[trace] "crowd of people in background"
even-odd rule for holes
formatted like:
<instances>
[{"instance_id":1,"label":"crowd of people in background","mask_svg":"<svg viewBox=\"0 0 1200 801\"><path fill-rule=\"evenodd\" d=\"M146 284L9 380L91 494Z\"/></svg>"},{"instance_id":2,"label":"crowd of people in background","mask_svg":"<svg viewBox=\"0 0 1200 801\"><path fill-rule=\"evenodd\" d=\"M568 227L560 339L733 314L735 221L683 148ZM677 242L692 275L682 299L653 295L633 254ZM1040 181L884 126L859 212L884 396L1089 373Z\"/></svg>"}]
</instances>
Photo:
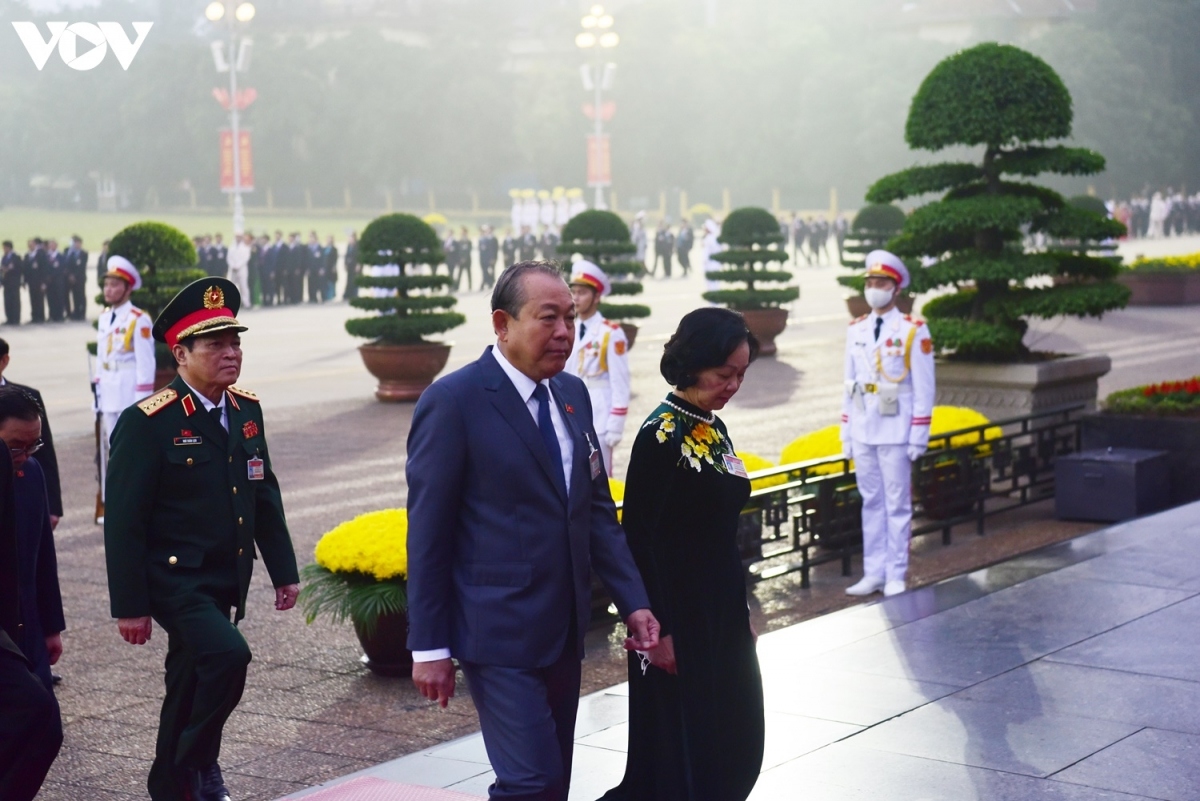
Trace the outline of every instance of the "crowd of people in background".
<instances>
[{"instance_id":1,"label":"crowd of people in background","mask_svg":"<svg viewBox=\"0 0 1200 801\"><path fill-rule=\"evenodd\" d=\"M5 240L2 245L3 254L0 258L0 284L4 297L6 324L18 325L22 316L22 288L26 289L32 323L59 322L85 319L87 300L86 274L89 256L79 236L72 236L70 245L64 250L60 250L58 240L36 237L28 240L24 254L16 252L13 241Z\"/></svg>"},{"instance_id":2,"label":"crowd of people in background","mask_svg":"<svg viewBox=\"0 0 1200 801\"><path fill-rule=\"evenodd\" d=\"M1163 191L1145 191L1127 200L1112 200L1106 204L1113 217L1127 226L1129 238L1148 238L1152 239L1200 233L1200 192L1188 196L1182 191L1169 187Z\"/></svg>"}]
</instances>

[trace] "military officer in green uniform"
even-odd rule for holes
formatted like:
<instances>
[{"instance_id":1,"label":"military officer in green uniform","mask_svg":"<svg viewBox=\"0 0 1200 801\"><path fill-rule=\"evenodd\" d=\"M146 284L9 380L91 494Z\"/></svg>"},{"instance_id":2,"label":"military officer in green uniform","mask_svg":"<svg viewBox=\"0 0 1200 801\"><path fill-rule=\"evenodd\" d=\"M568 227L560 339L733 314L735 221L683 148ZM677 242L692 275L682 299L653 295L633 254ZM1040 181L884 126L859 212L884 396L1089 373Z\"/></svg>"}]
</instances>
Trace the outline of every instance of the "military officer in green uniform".
<instances>
[{"instance_id":1,"label":"military officer in green uniform","mask_svg":"<svg viewBox=\"0 0 1200 801\"><path fill-rule=\"evenodd\" d=\"M166 686L155 757L147 784L153 801L229 801L218 763L223 726L240 699L252 653L235 624L244 616L256 545L276 590L275 609L290 610L298 594L298 572L277 481L272 469L259 401L254 394L235 386L241 367L239 291L231 281L213 276L187 286L168 304L154 324L153 336L170 347L178 365L178 375L164 390L124 410L112 434L105 527L105 545L112 613L125 641L142 645L151 638L152 618L167 633Z\"/></svg>"}]
</instances>

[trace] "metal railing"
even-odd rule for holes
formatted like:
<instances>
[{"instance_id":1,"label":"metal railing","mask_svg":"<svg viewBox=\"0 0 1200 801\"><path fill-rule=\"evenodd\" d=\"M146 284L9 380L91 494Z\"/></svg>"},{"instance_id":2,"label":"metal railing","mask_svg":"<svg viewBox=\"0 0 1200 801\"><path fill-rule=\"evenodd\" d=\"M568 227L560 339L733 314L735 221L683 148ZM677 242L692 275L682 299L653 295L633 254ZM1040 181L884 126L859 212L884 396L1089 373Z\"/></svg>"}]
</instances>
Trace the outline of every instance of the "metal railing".
<instances>
[{"instance_id":1,"label":"metal railing","mask_svg":"<svg viewBox=\"0 0 1200 801\"><path fill-rule=\"evenodd\" d=\"M1055 458L1079 451L1082 404L1031 415L992 422L935 436L927 453L913 465L914 536L941 532L943 544L950 545L953 526L974 521L977 533L983 535L987 517L1053 497ZM808 587L810 567L840 559L844 576L850 573L851 557L862 548L861 503L853 471L846 459L838 457L777 467L751 474L752 480L784 478L784 483L753 490L739 533L739 545L751 580L761 580L797 570L802 572L801 587Z\"/></svg>"},{"instance_id":2,"label":"metal railing","mask_svg":"<svg viewBox=\"0 0 1200 801\"><path fill-rule=\"evenodd\" d=\"M984 535L987 517L1054 497L1054 460L1080 450L1082 403L1022 417L996 421L935 436L926 454L913 464L913 537L940 532L943 544L950 545L953 526L974 521L978 535ZM808 588L811 567L840 560L843 575L850 575L852 556L862 550L861 499L849 461L840 456L779 466L750 473L750 479L761 486L752 492L739 522L738 547L750 581L755 582L800 570L802 588ZM593 620L611 619L612 611L601 583L593 581ZM762 480L779 482L761 487Z\"/></svg>"}]
</instances>

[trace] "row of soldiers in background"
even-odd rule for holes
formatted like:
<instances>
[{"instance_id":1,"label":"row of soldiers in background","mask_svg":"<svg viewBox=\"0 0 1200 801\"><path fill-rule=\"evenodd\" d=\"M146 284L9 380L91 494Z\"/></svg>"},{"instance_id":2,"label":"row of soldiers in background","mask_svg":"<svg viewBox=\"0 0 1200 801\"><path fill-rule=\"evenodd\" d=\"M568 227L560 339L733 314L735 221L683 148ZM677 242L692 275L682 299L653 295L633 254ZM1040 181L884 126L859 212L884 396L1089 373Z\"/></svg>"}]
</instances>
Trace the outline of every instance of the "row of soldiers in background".
<instances>
[{"instance_id":1,"label":"row of soldiers in background","mask_svg":"<svg viewBox=\"0 0 1200 801\"><path fill-rule=\"evenodd\" d=\"M70 247L61 252L55 239L34 238L29 240L25 255L15 252L13 242L3 241L3 254L0 258L0 284L3 290L6 325L19 325L22 318L22 288L27 289L32 323L54 322L85 319L87 299L86 280L88 253L83 250L81 237L73 236Z\"/></svg>"},{"instance_id":2,"label":"row of soldiers in background","mask_svg":"<svg viewBox=\"0 0 1200 801\"><path fill-rule=\"evenodd\" d=\"M266 233L256 236L250 233L236 236L233 244L226 249L220 235L195 237L200 266L211 277L227 278L238 286L244 300L243 307L298 304L302 302L321 303L334 300L338 275L339 250L332 235L323 244L315 231L310 232L307 243L301 241L301 232L291 232L285 241L282 230L275 230L273 241ZM347 243L344 261L348 273L355 276L357 264L357 235L352 232ZM353 281L347 281L346 297L354 297Z\"/></svg>"},{"instance_id":3,"label":"row of soldiers in background","mask_svg":"<svg viewBox=\"0 0 1200 801\"><path fill-rule=\"evenodd\" d=\"M823 257L827 264L832 255L829 248L830 239L834 242L837 252L837 263L841 263L844 243L849 230L849 222L843 214L838 214L831 223L823 214L816 217L793 214L790 220L784 215L779 215L780 229L784 237L782 245L786 250L790 247L795 263L799 264L802 256L808 265L821 264Z\"/></svg>"},{"instance_id":4,"label":"row of soldiers in background","mask_svg":"<svg viewBox=\"0 0 1200 801\"><path fill-rule=\"evenodd\" d=\"M503 268L521 261L558 258L558 247L561 241L558 227L554 225L545 226L538 234L529 226L521 226L517 234L512 227L506 229L504 238L498 238L493 227L485 224L479 228L478 250L481 278L481 289L490 289L495 282L497 261L503 256ZM472 254L475 247L467 227L462 225L456 234L453 228L448 227L444 233L442 243L446 269L458 289L462 288L464 281L468 289L474 289L472 265Z\"/></svg>"},{"instance_id":5,"label":"row of soldiers in background","mask_svg":"<svg viewBox=\"0 0 1200 801\"><path fill-rule=\"evenodd\" d=\"M690 274L690 256L695 240L695 235L691 227L686 222L680 225L677 232L672 231L669 218L663 218L654 233L652 259L648 267L649 275L658 275L660 271L664 278L672 278L672 260L677 257L684 278ZM645 227L645 212L638 212L631 228L631 237L636 249L634 259L645 264L648 251L649 236Z\"/></svg>"},{"instance_id":6,"label":"row of soldiers in background","mask_svg":"<svg viewBox=\"0 0 1200 801\"><path fill-rule=\"evenodd\" d=\"M1110 201L1106 204L1112 217L1127 225L1129 238L1158 238L1196 234L1200 233L1200 192L1190 196L1169 187L1165 192L1143 193L1126 201Z\"/></svg>"}]
</instances>

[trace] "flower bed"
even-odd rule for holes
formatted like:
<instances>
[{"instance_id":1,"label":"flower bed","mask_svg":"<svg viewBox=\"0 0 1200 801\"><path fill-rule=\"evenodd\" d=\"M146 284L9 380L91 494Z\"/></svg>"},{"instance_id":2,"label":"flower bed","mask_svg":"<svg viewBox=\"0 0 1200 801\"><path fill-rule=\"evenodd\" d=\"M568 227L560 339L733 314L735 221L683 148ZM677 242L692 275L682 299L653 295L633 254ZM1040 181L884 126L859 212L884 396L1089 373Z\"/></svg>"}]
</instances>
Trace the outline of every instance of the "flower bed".
<instances>
[{"instance_id":1,"label":"flower bed","mask_svg":"<svg viewBox=\"0 0 1200 801\"><path fill-rule=\"evenodd\" d=\"M1200 304L1200 253L1182 256L1149 259L1141 258L1123 268L1118 278L1119 282L1131 289L1130 305L1183 305Z\"/></svg>"},{"instance_id":2,"label":"flower bed","mask_svg":"<svg viewBox=\"0 0 1200 801\"><path fill-rule=\"evenodd\" d=\"M1182 417L1200 417L1200 375L1186 380L1170 381L1122 390L1109 394L1104 403L1104 411L1113 414Z\"/></svg>"}]
</instances>

